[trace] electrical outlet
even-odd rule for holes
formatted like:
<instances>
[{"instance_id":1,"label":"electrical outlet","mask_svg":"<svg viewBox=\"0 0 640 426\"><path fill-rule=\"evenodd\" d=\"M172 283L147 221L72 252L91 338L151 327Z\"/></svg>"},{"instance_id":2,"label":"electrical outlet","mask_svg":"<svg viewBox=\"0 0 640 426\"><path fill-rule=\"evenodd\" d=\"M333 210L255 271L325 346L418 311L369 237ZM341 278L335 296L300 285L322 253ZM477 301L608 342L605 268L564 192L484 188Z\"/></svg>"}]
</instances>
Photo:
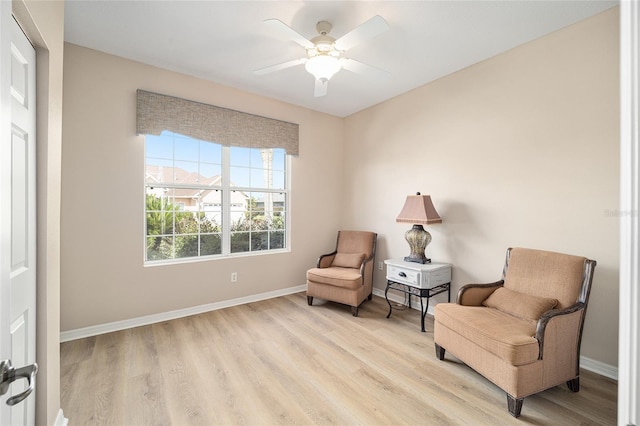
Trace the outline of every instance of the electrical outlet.
<instances>
[{"instance_id":1,"label":"electrical outlet","mask_svg":"<svg viewBox=\"0 0 640 426\"><path fill-rule=\"evenodd\" d=\"M231 275L231 282L237 282L238 278L237 272L232 272Z\"/></svg>"},{"instance_id":2,"label":"electrical outlet","mask_svg":"<svg viewBox=\"0 0 640 426\"><path fill-rule=\"evenodd\" d=\"M384 262L380 261L378 263L378 270L381 270L382 272L383 268L383 263Z\"/></svg>"}]
</instances>

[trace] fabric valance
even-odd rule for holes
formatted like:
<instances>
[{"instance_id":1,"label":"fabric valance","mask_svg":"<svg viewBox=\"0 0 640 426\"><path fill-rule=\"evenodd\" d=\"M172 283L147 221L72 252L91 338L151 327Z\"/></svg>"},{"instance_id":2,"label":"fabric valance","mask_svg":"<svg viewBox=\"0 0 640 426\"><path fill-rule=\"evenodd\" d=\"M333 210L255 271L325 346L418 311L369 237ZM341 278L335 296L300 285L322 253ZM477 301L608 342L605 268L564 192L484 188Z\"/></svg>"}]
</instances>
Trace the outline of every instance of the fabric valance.
<instances>
[{"instance_id":1,"label":"fabric valance","mask_svg":"<svg viewBox=\"0 0 640 426\"><path fill-rule=\"evenodd\" d=\"M170 96L145 91L137 89L137 134L160 135L163 130L171 131L198 139L214 142L227 146L235 146L255 148L281 148L291 155L298 155L299 124L291 123Z\"/></svg>"}]
</instances>

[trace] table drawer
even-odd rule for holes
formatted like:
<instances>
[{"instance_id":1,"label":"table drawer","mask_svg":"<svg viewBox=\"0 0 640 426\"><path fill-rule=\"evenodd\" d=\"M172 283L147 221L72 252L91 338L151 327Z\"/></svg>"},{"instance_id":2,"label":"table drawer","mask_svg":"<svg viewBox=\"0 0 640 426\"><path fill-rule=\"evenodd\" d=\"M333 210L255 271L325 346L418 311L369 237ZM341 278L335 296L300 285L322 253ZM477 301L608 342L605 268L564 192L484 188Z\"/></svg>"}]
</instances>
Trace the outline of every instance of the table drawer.
<instances>
[{"instance_id":1,"label":"table drawer","mask_svg":"<svg viewBox=\"0 0 640 426\"><path fill-rule=\"evenodd\" d=\"M433 271L425 275L425 280L424 286L428 288L434 287L440 285L451 282L451 271L448 267L447 269Z\"/></svg>"},{"instance_id":2,"label":"table drawer","mask_svg":"<svg viewBox=\"0 0 640 426\"><path fill-rule=\"evenodd\" d=\"M396 267L392 265L388 265L387 270L387 279L393 281L415 286L419 286L420 272Z\"/></svg>"}]
</instances>

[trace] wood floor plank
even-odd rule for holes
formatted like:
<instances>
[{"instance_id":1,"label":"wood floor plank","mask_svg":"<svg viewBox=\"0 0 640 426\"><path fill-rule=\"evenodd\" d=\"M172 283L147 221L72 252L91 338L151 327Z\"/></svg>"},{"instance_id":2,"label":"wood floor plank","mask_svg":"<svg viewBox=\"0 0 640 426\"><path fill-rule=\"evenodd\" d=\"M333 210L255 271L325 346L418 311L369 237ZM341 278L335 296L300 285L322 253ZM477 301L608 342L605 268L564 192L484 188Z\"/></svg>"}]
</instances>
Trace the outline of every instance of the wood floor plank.
<instances>
[{"instance_id":1,"label":"wood floor plank","mask_svg":"<svg viewBox=\"0 0 640 426\"><path fill-rule=\"evenodd\" d=\"M420 316L418 311L394 309L390 318L386 318L388 306L384 299L376 297L361 306L358 317L352 317L349 307L317 300L309 307L304 292L123 331L64 343L61 347L61 398L64 413L74 425L390 425L516 425L614 425L616 418L617 382L586 371L581 374L581 391L575 394L562 385L525 399L521 418L515 419L507 413L505 392L450 355L443 362L436 358L433 343L433 320L427 316L425 333L420 332Z\"/></svg>"}]
</instances>

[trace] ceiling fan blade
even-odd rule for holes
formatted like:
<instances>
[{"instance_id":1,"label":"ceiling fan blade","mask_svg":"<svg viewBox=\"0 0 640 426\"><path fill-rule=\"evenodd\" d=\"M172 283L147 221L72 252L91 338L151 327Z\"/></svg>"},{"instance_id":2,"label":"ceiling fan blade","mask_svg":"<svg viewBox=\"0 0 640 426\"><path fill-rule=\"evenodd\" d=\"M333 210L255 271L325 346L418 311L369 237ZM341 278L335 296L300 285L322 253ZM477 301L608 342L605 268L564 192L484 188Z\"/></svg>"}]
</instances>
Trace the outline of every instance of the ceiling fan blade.
<instances>
[{"instance_id":1,"label":"ceiling fan blade","mask_svg":"<svg viewBox=\"0 0 640 426\"><path fill-rule=\"evenodd\" d=\"M388 24L381 16L377 15L362 24L336 40L334 45L338 50L343 51L347 50L365 41L373 38L389 29Z\"/></svg>"},{"instance_id":2,"label":"ceiling fan blade","mask_svg":"<svg viewBox=\"0 0 640 426\"><path fill-rule=\"evenodd\" d=\"M321 97L326 95L327 93L328 84L328 80L325 80L315 79L315 83L314 94L315 97Z\"/></svg>"},{"instance_id":3,"label":"ceiling fan blade","mask_svg":"<svg viewBox=\"0 0 640 426\"><path fill-rule=\"evenodd\" d=\"M367 76L376 79L380 80L384 79L389 78L391 74L386 71L361 62L349 58L345 58L341 60L343 68L349 71Z\"/></svg>"},{"instance_id":4,"label":"ceiling fan blade","mask_svg":"<svg viewBox=\"0 0 640 426\"><path fill-rule=\"evenodd\" d=\"M277 64L252 71L256 75L262 75L270 73L276 71L299 65L305 63L307 60L307 58L301 58L299 59L291 60L283 63Z\"/></svg>"},{"instance_id":5,"label":"ceiling fan blade","mask_svg":"<svg viewBox=\"0 0 640 426\"><path fill-rule=\"evenodd\" d=\"M280 33L298 44L306 49L314 48L315 46L312 42L287 25L281 21L277 19L268 19L263 22Z\"/></svg>"}]
</instances>

